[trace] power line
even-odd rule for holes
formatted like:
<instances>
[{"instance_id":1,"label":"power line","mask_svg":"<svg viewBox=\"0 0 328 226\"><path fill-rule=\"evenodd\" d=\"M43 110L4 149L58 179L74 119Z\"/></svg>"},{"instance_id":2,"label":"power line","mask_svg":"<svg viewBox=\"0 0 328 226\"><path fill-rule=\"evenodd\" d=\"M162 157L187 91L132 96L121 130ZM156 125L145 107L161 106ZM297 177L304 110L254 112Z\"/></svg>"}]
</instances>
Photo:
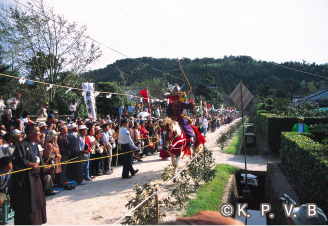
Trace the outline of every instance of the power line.
<instances>
[{"instance_id":1,"label":"power line","mask_svg":"<svg viewBox=\"0 0 328 226\"><path fill-rule=\"evenodd\" d=\"M228 20L248 33L255 38L259 40L275 50L292 59L293 58L279 49L275 47L268 42L254 34L245 28L241 25L231 19L216 8L210 4L205 1L206 0L201 0L202 2L215 11ZM284 66L277 63L271 62L273 63L268 62L271 64L278 66L283 67L287 69L292 70L303 73L319 77L327 79L328 78L320 75L318 75L299 70Z\"/></svg>"},{"instance_id":2,"label":"power line","mask_svg":"<svg viewBox=\"0 0 328 226\"><path fill-rule=\"evenodd\" d=\"M210 4L205 1L206 0L201 0L202 2L215 11L228 20L245 31L251 35L252 36L261 41L272 48L290 58L292 58L292 57L280 50L275 47L263 39L259 37L253 33L248 30L238 23L234 21L220 11L216 8Z\"/></svg>"},{"instance_id":3,"label":"power line","mask_svg":"<svg viewBox=\"0 0 328 226\"><path fill-rule=\"evenodd\" d=\"M61 88L64 88L69 90L67 91L73 90L77 90L85 92L89 91L91 90L87 90L79 88L71 87L62 85L54 84L46 82L39 81L25 78L18 77L6 74L0 73L0 76L3 76L11 78L17 79L21 82L25 83L25 81L29 81L35 83L43 84L45 85L49 85L49 88L51 88L54 86ZM130 94L122 93L109 92L99 91L93 90L93 91L95 95L104 94L115 95L126 96L130 97L143 98L143 97L131 95ZM165 101L164 100L160 100L157 98L149 98L147 99L152 101L151 102L158 100L161 102Z\"/></svg>"},{"instance_id":4,"label":"power line","mask_svg":"<svg viewBox=\"0 0 328 226\"><path fill-rule=\"evenodd\" d=\"M272 62L267 62L267 63L277 66L287 69L292 70L298 72L299 72L310 75L326 79L328 79L328 77L327 77L320 75L315 74L307 72L292 68L279 64Z\"/></svg>"},{"instance_id":5,"label":"power line","mask_svg":"<svg viewBox=\"0 0 328 226\"><path fill-rule=\"evenodd\" d=\"M133 60L146 66L148 66L152 69L156 71L164 74L167 75L174 77L181 80L184 80L180 78L174 76L169 73L163 71L155 68L141 61L136 59L136 58L129 57L129 56L119 51L114 49L114 48L108 46L94 39L89 36L87 36L85 37L99 44L100 45L104 46L106 48L110 49L110 50L119 54L127 58L129 58ZM34 10L34 9L27 6L21 3L16 0L13 0L17 3L23 6L44 17L58 24L59 23L55 20L40 13Z\"/></svg>"}]
</instances>

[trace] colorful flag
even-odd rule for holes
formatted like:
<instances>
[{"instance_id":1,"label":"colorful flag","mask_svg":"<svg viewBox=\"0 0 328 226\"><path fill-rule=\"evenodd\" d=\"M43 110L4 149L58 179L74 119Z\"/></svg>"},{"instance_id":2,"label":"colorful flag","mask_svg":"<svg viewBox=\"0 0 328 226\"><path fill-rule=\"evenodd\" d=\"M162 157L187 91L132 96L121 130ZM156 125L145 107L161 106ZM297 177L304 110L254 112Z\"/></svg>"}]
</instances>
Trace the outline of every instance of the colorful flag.
<instances>
[{"instance_id":1,"label":"colorful flag","mask_svg":"<svg viewBox=\"0 0 328 226\"><path fill-rule=\"evenodd\" d=\"M148 113L151 114L151 110L149 105L148 96L147 89L140 91L141 96L143 97L146 102L147 104L148 102L148 107L147 110L148 108Z\"/></svg>"},{"instance_id":2,"label":"colorful flag","mask_svg":"<svg viewBox=\"0 0 328 226\"><path fill-rule=\"evenodd\" d=\"M141 96L145 99L146 103L148 103L148 96L147 89L140 91Z\"/></svg>"}]
</instances>

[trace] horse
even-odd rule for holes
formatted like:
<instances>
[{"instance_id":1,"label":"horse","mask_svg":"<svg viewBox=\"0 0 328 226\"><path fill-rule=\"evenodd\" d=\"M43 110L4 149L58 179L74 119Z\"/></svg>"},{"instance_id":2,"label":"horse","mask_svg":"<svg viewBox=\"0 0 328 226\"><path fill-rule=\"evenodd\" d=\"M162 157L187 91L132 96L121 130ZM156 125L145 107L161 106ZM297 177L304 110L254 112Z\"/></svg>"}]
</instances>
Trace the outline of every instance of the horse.
<instances>
[{"instance_id":1,"label":"horse","mask_svg":"<svg viewBox=\"0 0 328 226\"><path fill-rule=\"evenodd\" d=\"M171 162L174 168L174 172L177 173L177 169L179 160L182 152L185 154L192 156L195 156L200 149L200 145L206 142L205 138L203 137L195 126L191 124L195 135L195 141L189 149L186 145L187 139L185 134L181 128L178 122L173 120L170 118L165 118L161 126L162 130L163 150L169 152L171 158Z\"/></svg>"}]
</instances>

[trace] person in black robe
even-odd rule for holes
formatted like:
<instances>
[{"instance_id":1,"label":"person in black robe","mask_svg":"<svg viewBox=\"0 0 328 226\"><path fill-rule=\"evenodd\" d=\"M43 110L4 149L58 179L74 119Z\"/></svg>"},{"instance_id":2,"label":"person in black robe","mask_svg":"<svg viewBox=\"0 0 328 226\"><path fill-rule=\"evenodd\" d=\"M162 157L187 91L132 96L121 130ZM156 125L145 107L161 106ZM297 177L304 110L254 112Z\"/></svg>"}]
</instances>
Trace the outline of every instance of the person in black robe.
<instances>
[{"instance_id":1,"label":"person in black robe","mask_svg":"<svg viewBox=\"0 0 328 226\"><path fill-rule=\"evenodd\" d=\"M14 171L30 168L33 169L15 173L13 174L12 181L12 188L10 194L11 207L15 210L14 224L25 225L40 225L47 222L46 211L46 204L43 185L43 168L38 167L44 164L42 157L38 149L37 144L40 138L40 131L38 126L34 124L28 124L25 128L25 132L28 137L18 144L13 153L13 167Z\"/></svg>"}]
</instances>

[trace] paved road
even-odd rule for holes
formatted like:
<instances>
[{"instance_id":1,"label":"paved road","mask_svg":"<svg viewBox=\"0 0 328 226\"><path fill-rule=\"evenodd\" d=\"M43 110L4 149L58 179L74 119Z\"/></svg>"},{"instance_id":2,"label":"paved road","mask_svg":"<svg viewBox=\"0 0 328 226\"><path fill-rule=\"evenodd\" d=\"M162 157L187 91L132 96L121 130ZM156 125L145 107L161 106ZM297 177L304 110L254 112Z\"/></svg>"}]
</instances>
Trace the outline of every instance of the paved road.
<instances>
[{"instance_id":1,"label":"paved road","mask_svg":"<svg viewBox=\"0 0 328 226\"><path fill-rule=\"evenodd\" d=\"M146 157L142 163L135 163L134 167L140 170L138 174L131 179L121 179L122 168L121 166L114 168L114 174L101 176L83 186L78 186L75 190L69 191L64 190L56 195L47 198L47 213L49 225L85 225L112 224L126 214L128 210L125 206L128 200L128 194L133 195L133 184L140 184L151 183L162 185L161 175L165 166L169 165L171 161L162 161L157 154L153 156ZM244 167L244 157L239 155L233 155L221 153L220 148L217 146L216 141L220 133L228 129L228 125L224 125L218 129L213 133L208 133L206 146L211 150L213 150L216 163L224 163L233 165L243 169ZM277 157L263 156L253 156L247 158L249 169L265 171L267 162L278 161ZM166 220L175 219L177 212L172 211ZM168 195L168 191L164 189L160 194L160 198ZM181 160L180 167L184 166L188 158Z\"/></svg>"},{"instance_id":2,"label":"paved road","mask_svg":"<svg viewBox=\"0 0 328 226\"><path fill-rule=\"evenodd\" d=\"M224 125L217 130L213 133L208 133L207 138L208 142L206 143L206 147L211 150L213 151L216 164L223 163L235 166L241 169L245 169L245 165L244 156L242 155L236 155L223 153L221 152L221 148L217 145L216 140L218 139L219 135L222 131L226 131L229 125ZM278 162L280 161L278 156L267 155L261 156L263 155L254 155L250 156L248 155L246 159L247 161L247 168L248 170L257 171L267 171L267 167L266 167L268 162Z\"/></svg>"}]
</instances>

